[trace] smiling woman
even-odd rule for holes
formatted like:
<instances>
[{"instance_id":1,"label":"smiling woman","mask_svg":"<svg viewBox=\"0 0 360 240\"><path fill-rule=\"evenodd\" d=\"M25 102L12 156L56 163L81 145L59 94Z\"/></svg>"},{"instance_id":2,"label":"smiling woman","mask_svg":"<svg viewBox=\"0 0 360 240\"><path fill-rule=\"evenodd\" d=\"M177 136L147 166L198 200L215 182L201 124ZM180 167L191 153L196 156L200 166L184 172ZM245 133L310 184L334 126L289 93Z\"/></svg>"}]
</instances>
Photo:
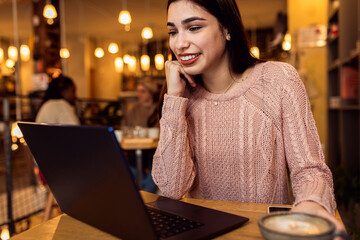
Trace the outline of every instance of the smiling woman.
<instances>
[{"instance_id":1,"label":"smiling woman","mask_svg":"<svg viewBox=\"0 0 360 240\"><path fill-rule=\"evenodd\" d=\"M248 202L289 204L287 174L289 168L294 199L292 212L305 212L322 216L334 222L338 229L344 230L344 226L333 217L336 207L331 173L325 162L315 123L311 111L309 100L301 80L295 69L287 63L261 61L252 56L237 5L235 0L169 0L167 25L169 34L169 46L176 59L165 63L166 82L163 89L160 141L153 162L153 178L161 192L166 196L179 199L185 194L195 198Z\"/></svg>"}]
</instances>

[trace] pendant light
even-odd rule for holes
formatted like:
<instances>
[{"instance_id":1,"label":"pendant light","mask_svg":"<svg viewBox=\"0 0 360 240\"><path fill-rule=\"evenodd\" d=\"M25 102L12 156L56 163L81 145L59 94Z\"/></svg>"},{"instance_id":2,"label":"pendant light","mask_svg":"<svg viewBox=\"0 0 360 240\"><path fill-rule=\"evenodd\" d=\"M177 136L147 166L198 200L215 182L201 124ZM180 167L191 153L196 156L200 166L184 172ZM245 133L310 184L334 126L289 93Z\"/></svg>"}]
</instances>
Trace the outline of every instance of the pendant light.
<instances>
[{"instance_id":1,"label":"pendant light","mask_svg":"<svg viewBox=\"0 0 360 240\"><path fill-rule=\"evenodd\" d=\"M123 59L124 63L129 64L131 60L131 56L129 54L125 54L123 57Z\"/></svg>"},{"instance_id":2,"label":"pendant light","mask_svg":"<svg viewBox=\"0 0 360 240\"><path fill-rule=\"evenodd\" d=\"M125 32L126 31L130 31L130 24L132 21L132 19L130 13L127 9L127 4L126 0L123 0L122 3L123 10L121 11L120 11L118 19L119 23L124 25Z\"/></svg>"},{"instance_id":3,"label":"pendant light","mask_svg":"<svg viewBox=\"0 0 360 240\"><path fill-rule=\"evenodd\" d=\"M61 58L66 59L70 57L70 53L68 49L66 48L61 48L60 50L60 54L59 52Z\"/></svg>"},{"instance_id":4,"label":"pendant light","mask_svg":"<svg viewBox=\"0 0 360 240\"><path fill-rule=\"evenodd\" d=\"M102 58L104 56L104 52L102 48L99 47L95 49L94 53L97 58Z\"/></svg>"},{"instance_id":5,"label":"pendant light","mask_svg":"<svg viewBox=\"0 0 360 240\"><path fill-rule=\"evenodd\" d=\"M16 47L14 46L9 46L8 51L8 56L11 60L16 61L17 61L18 57L18 51Z\"/></svg>"},{"instance_id":6,"label":"pendant light","mask_svg":"<svg viewBox=\"0 0 360 240\"><path fill-rule=\"evenodd\" d=\"M25 62L30 60L30 51L29 46L23 44L23 45L20 46L20 56L22 61L26 61Z\"/></svg>"},{"instance_id":7,"label":"pendant light","mask_svg":"<svg viewBox=\"0 0 360 240\"><path fill-rule=\"evenodd\" d=\"M136 70L136 58L133 56L131 56L129 60L128 67L128 68L130 72L135 72Z\"/></svg>"},{"instance_id":8,"label":"pendant light","mask_svg":"<svg viewBox=\"0 0 360 240\"><path fill-rule=\"evenodd\" d=\"M123 71L123 69L124 63L122 58L121 57L117 57L116 59L115 57L115 63L114 61L115 65L115 69L117 73L118 71L119 73Z\"/></svg>"},{"instance_id":9,"label":"pendant light","mask_svg":"<svg viewBox=\"0 0 360 240\"><path fill-rule=\"evenodd\" d=\"M57 16L57 12L55 6L51 4L52 3L48 0L46 2L46 4L43 10L43 16L48 19L55 19Z\"/></svg>"},{"instance_id":10,"label":"pendant light","mask_svg":"<svg viewBox=\"0 0 360 240\"><path fill-rule=\"evenodd\" d=\"M5 63L5 66L8 68L13 68L15 65L15 61L11 59L7 59Z\"/></svg>"},{"instance_id":11,"label":"pendant light","mask_svg":"<svg viewBox=\"0 0 360 240\"><path fill-rule=\"evenodd\" d=\"M290 34L288 33L286 33L284 37L284 39L282 45L282 49L285 51L290 51L291 49L291 43L292 39Z\"/></svg>"},{"instance_id":12,"label":"pendant light","mask_svg":"<svg viewBox=\"0 0 360 240\"><path fill-rule=\"evenodd\" d=\"M117 44L113 42L111 43L110 43L108 47L108 51L113 54L117 53L119 50L119 48Z\"/></svg>"},{"instance_id":13,"label":"pendant light","mask_svg":"<svg viewBox=\"0 0 360 240\"><path fill-rule=\"evenodd\" d=\"M152 38L153 36L153 32L151 28L149 27L144 27L142 30L141 34L142 38L147 40Z\"/></svg>"},{"instance_id":14,"label":"pendant light","mask_svg":"<svg viewBox=\"0 0 360 240\"><path fill-rule=\"evenodd\" d=\"M4 60L4 51L1 47L0 49L0 62L1 64Z\"/></svg>"},{"instance_id":15,"label":"pendant light","mask_svg":"<svg viewBox=\"0 0 360 240\"><path fill-rule=\"evenodd\" d=\"M150 68L150 58L149 56L144 54L144 55L141 56L140 61L141 65L141 69L144 71L148 71Z\"/></svg>"},{"instance_id":16,"label":"pendant light","mask_svg":"<svg viewBox=\"0 0 360 240\"><path fill-rule=\"evenodd\" d=\"M164 56L161 54L156 54L154 59L155 61L155 68L158 70L163 70L164 66Z\"/></svg>"}]
</instances>

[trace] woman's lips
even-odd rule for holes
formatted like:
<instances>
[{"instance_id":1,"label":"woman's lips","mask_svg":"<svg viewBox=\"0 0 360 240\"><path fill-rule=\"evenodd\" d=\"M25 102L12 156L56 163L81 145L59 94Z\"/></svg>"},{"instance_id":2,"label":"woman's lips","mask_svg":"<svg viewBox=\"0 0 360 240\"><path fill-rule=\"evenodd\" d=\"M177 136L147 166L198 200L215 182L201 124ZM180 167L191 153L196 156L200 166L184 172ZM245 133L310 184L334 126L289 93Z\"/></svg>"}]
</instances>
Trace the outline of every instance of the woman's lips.
<instances>
[{"instance_id":1,"label":"woman's lips","mask_svg":"<svg viewBox=\"0 0 360 240\"><path fill-rule=\"evenodd\" d=\"M179 57L181 64L185 65L189 65L195 63L193 62L197 61L200 55L199 53L195 54L188 54L184 55L186 54L179 55Z\"/></svg>"}]
</instances>

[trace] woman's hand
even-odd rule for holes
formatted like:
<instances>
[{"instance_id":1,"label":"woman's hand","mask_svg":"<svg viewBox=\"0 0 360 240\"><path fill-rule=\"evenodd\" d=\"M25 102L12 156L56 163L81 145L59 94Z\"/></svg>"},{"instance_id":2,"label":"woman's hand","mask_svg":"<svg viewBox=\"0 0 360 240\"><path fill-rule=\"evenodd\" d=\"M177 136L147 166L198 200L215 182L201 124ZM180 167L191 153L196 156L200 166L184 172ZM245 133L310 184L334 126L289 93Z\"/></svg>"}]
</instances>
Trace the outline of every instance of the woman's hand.
<instances>
[{"instance_id":1,"label":"woman's hand","mask_svg":"<svg viewBox=\"0 0 360 240\"><path fill-rule=\"evenodd\" d=\"M296 206L292 208L291 212L299 212L311 214L323 217L329 220L334 223L336 229L340 231L346 232L345 227L341 222L340 222L333 216L324 208L322 206L315 202L309 201L303 201ZM337 237L333 239L336 240L341 240L344 238L338 237Z\"/></svg>"},{"instance_id":2,"label":"woman's hand","mask_svg":"<svg viewBox=\"0 0 360 240\"><path fill-rule=\"evenodd\" d=\"M186 73L181 65L178 61L166 61L165 64L165 70L167 85L167 94L169 95L182 97L185 90L186 82L187 81L193 87L197 86L192 76Z\"/></svg>"}]
</instances>

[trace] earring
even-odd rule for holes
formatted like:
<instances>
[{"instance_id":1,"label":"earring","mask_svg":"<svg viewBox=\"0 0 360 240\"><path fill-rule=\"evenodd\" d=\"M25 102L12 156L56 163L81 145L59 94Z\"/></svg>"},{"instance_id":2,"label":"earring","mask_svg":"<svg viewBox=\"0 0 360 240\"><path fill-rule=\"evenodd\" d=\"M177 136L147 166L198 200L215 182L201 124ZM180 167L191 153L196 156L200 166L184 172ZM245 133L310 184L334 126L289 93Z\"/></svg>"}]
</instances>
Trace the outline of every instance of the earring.
<instances>
[{"instance_id":1,"label":"earring","mask_svg":"<svg viewBox=\"0 0 360 240\"><path fill-rule=\"evenodd\" d=\"M227 33L226 38L227 41L230 41L231 40L231 36L230 33Z\"/></svg>"}]
</instances>

